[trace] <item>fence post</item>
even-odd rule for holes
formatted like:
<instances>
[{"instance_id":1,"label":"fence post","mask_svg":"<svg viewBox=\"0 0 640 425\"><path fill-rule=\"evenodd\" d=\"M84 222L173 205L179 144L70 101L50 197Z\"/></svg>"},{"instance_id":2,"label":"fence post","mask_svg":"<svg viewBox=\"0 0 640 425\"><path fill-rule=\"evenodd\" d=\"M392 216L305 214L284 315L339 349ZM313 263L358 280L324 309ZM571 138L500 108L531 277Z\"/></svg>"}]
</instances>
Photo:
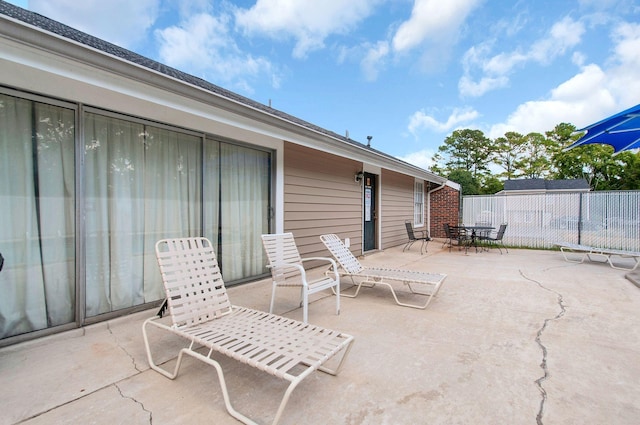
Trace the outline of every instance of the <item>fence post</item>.
<instances>
[{"instance_id":1,"label":"fence post","mask_svg":"<svg viewBox=\"0 0 640 425\"><path fill-rule=\"evenodd\" d=\"M579 201L578 222L578 244L581 244L581 238L583 219L583 211L582 205L583 197L583 193L579 193Z\"/></svg>"}]
</instances>

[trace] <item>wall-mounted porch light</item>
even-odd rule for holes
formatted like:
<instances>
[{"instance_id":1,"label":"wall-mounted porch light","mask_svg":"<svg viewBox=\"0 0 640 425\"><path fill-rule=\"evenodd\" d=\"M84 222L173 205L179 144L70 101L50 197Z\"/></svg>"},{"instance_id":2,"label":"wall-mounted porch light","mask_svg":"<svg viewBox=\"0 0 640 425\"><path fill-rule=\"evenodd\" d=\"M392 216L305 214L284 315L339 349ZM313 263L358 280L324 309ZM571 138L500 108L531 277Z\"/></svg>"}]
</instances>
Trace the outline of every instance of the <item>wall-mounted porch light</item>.
<instances>
[{"instance_id":1,"label":"wall-mounted porch light","mask_svg":"<svg viewBox=\"0 0 640 425\"><path fill-rule=\"evenodd\" d=\"M362 181L364 177L364 173L362 171L355 174L355 182L359 182L358 183Z\"/></svg>"}]
</instances>

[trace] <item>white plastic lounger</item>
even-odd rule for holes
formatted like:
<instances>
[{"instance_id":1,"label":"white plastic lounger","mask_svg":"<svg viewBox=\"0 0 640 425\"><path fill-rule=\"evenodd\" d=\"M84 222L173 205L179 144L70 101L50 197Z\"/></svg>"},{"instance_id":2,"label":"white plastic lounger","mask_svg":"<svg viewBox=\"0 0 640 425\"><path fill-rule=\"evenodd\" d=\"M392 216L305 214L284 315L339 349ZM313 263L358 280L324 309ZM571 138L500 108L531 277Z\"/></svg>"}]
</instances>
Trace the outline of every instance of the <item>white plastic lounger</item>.
<instances>
[{"instance_id":1,"label":"white plastic lounger","mask_svg":"<svg viewBox=\"0 0 640 425\"><path fill-rule=\"evenodd\" d=\"M581 263L588 259L591 261L602 262L607 262L612 268L627 271L632 271L636 269L640 263L640 252L601 248L594 247L580 244L576 244L563 242L553 244L559 247L566 262ZM612 261L612 257L617 256L623 258L632 258L635 264L631 267L623 267L615 265ZM578 258L571 258L567 256L568 253L578 255Z\"/></svg>"},{"instance_id":2,"label":"white plastic lounger","mask_svg":"<svg viewBox=\"0 0 640 425\"><path fill-rule=\"evenodd\" d=\"M353 298L357 297L362 286L373 287L378 284L388 286L397 304L401 306L424 309L428 306L440 289L446 277L445 274L421 272L399 269L375 268L365 268L335 234L326 234L319 237L340 265L339 274L350 278L357 288L354 294L346 294L342 292L342 296ZM399 282L407 286L411 293L426 296L426 302L422 304L411 304L400 302L393 287L391 282Z\"/></svg>"},{"instance_id":3,"label":"white plastic lounger","mask_svg":"<svg viewBox=\"0 0 640 425\"><path fill-rule=\"evenodd\" d=\"M349 335L264 312L231 305L225 288L211 243L205 238L163 239L156 244L156 252L166 294L171 324L160 323L158 316L148 319L143 323L143 337L150 367L172 380L178 375L183 356L187 354L216 368L227 412L233 417L246 424L256 424L252 420L232 408L221 365L213 358L217 354L222 354L290 382L276 413L273 424L277 424L292 392L301 381L317 369L335 376L339 373L355 338ZM149 324L185 338L189 344L179 351L174 371L170 372L157 365L152 358L147 330ZM328 368L325 363L341 352L332 362L335 368Z\"/></svg>"}]
</instances>

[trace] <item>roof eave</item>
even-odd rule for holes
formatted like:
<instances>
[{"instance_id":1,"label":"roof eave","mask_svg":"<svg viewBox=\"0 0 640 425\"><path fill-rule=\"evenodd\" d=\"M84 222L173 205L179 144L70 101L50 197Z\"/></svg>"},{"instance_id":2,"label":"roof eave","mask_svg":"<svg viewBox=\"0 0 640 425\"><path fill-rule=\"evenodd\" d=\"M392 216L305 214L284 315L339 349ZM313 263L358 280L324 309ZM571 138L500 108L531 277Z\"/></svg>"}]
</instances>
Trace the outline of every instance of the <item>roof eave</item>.
<instances>
[{"instance_id":1,"label":"roof eave","mask_svg":"<svg viewBox=\"0 0 640 425\"><path fill-rule=\"evenodd\" d=\"M0 13L0 34L18 43L56 54L69 60L81 63L179 95L187 97L242 117L257 121L282 130L313 139L315 147L331 152L337 152L356 160L380 165L387 169L441 184L445 183L447 179L421 168L378 152L362 144L339 136L329 131L321 131L286 118L288 115L265 105L255 106L240 101L206 89L172 76L38 27ZM294 139L287 142L298 143ZM238 99L245 99L238 95Z\"/></svg>"}]
</instances>

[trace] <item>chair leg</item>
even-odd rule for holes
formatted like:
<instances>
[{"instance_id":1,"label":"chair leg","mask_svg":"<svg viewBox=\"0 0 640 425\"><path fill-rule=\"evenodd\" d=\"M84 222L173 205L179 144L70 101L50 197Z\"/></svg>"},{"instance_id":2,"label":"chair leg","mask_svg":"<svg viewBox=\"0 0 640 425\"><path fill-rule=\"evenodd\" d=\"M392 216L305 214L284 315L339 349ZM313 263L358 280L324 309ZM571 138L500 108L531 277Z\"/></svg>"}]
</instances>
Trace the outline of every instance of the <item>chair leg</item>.
<instances>
[{"instance_id":1,"label":"chair leg","mask_svg":"<svg viewBox=\"0 0 640 425\"><path fill-rule=\"evenodd\" d=\"M270 305L269 313L273 313L274 303L275 299L276 287L277 286L275 282L273 282L272 289L272 293Z\"/></svg>"},{"instance_id":2,"label":"chair leg","mask_svg":"<svg viewBox=\"0 0 640 425\"><path fill-rule=\"evenodd\" d=\"M410 249L410 248L415 241L416 240L409 240L411 241L407 242L403 248L403 252L405 252L405 250Z\"/></svg>"},{"instance_id":3,"label":"chair leg","mask_svg":"<svg viewBox=\"0 0 640 425\"><path fill-rule=\"evenodd\" d=\"M336 286L336 291L335 289L336 297L336 315L339 315L340 313L340 280L338 279Z\"/></svg>"},{"instance_id":4,"label":"chair leg","mask_svg":"<svg viewBox=\"0 0 640 425\"><path fill-rule=\"evenodd\" d=\"M308 323L308 302L309 300L308 295L308 291L303 289L303 321L304 323Z\"/></svg>"}]
</instances>

